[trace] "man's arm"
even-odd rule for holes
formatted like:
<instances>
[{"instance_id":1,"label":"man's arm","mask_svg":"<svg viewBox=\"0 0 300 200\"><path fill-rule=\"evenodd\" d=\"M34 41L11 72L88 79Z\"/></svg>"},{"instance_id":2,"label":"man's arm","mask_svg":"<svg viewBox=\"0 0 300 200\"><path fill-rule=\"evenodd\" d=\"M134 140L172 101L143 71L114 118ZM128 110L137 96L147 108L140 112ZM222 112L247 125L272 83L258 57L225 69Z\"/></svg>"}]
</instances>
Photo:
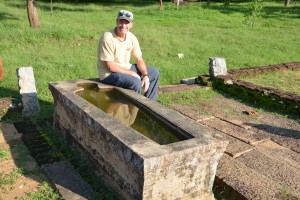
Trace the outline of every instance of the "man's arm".
<instances>
[{"instance_id":1,"label":"man's arm","mask_svg":"<svg viewBox=\"0 0 300 200\"><path fill-rule=\"evenodd\" d=\"M135 72L131 70L127 69L121 67L114 63L116 62L113 61L104 61L106 66L109 70L109 71L113 72L126 74L131 75L139 79L140 79L140 76Z\"/></svg>"},{"instance_id":2,"label":"man's arm","mask_svg":"<svg viewBox=\"0 0 300 200\"><path fill-rule=\"evenodd\" d=\"M147 92L150 83L148 74L147 69L147 68L143 59L142 56L138 56L140 57L135 57L136 63L137 61L137 66L139 70L143 76L141 77L143 77L142 82L142 87L144 87L144 91Z\"/></svg>"}]
</instances>

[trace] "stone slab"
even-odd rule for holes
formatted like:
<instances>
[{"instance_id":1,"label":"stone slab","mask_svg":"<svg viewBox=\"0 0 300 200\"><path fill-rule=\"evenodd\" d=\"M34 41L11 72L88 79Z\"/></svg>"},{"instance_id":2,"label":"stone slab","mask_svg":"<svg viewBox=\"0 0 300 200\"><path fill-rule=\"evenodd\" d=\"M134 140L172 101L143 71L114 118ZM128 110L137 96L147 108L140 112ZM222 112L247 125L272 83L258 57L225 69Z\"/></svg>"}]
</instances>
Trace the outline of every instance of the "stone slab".
<instances>
[{"instance_id":1,"label":"stone slab","mask_svg":"<svg viewBox=\"0 0 300 200\"><path fill-rule=\"evenodd\" d=\"M33 116L39 114L40 109L39 107L39 103L35 84L35 80L34 76L33 69L32 67L21 67L17 69L18 83L20 89L20 93L22 97L22 106L23 104L22 115L25 116Z\"/></svg>"},{"instance_id":2,"label":"stone slab","mask_svg":"<svg viewBox=\"0 0 300 200\"><path fill-rule=\"evenodd\" d=\"M295 196L300 196L300 173L299 168L292 166L284 160L280 160L272 155L268 155L255 150L253 150L237 158L238 161L243 163L249 168L258 172L269 179L273 180L278 185L276 193L277 193L284 189ZM252 176L256 178L256 176ZM269 190L269 184L268 187Z\"/></svg>"},{"instance_id":3,"label":"stone slab","mask_svg":"<svg viewBox=\"0 0 300 200\"><path fill-rule=\"evenodd\" d=\"M213 119L201 122L203 124L221 131L229 135L247 143L253 145L255 145L266 140L270 140L269 139L267 136L261 135L249 130L247 130L244 128L239 127L222 120L216 118L214 119Z\"/></svg>"},{"instance_id":4,"label":"stone slab","mask_svg":"<svg viewBox=\"0 0 300 200\"><path fill-rule=\"evenodd\" d=\"M298 153L300 153L300 137L299 124L297 121L293 121L289 120L291 121L279 121L280 123L280 127L278 127L278 125L271 123L272 124L262 123L249 123L247 124L251 126L251 130L255 131L257 134L264 135L270 137L271 140L294 151ZM272 120L272 118L267 119L269 118L266 117L265 121L270 120Z\"/></svg>"},{"instance_id":5,"label":"stone slab","mask_svg":"<svg viewBox=\"0 0 300 200\"><path fill-rule=\"evenodd\" d=\"M267 155L267 156L282 162L284 162L300 170L300 154L295 152L296 151L290 150L290 149L280 145L270 140L269 140L256 145L255 149L261 153Z\"/></svg>"},{"instance_id":6,"label":"stone slab","mask_svg":"<svg viewBox=\"0 0 300 200\"><path fill-rule=\"evenodd\" d=\"M296 147L292 147L291 149L296 152L299 153L300 153L300 146L294 146Z\"/></svg>"},{"instance_id":7,"label":"stone slab","mask_svg":"<svg viewBox=\"0 0 300 200\"><path fill-rule=\"evenodd\" d=\"M64 199L69 200L84 200L91 199L93 192L91 188L81 177L74 169L72 165L67 161L59 161L61 162L56 162L52 164L49 163L47 164L42 165L42 168L45 172L50 180L54 185L55 187Z\"/></svg>"},{"instance_id":8,"label":"stone slab","mask_svg":"<svg viewBox=\"0 0 300 200\"><path fill-rule=\"evenodd\" d=\"M251 145L227 134L221 131L211 128L211 131L209 131L210 134L217 139L225 141L229 141L229 143L225 151L225 153L226 153L234 158L235 158L247 152L252 150L254 148ZM216 117L207 115L203 115L196 111L191 111L187 113L185 107L186 106L179 105L181 106L172 105L171 108L175 109L181 113L200 123L206 121L212 120Z\"/></svg>"},{"instance_id":9,"label":"stone slab","mask_svg":"<svg viewBox=\"0 0 300 200\"><path fill-rule=\"evenodd\" d=\"M194 77L190 78L182 79L180 82L180 84L185 84L189 85L197 83L196 82L196 78L198 77Z\"/></svg>"},{"instance_id":10,"label":"stone slab","mask_svg":"<svg viewBox=\"0 0 300 200\"><path fill-rule=\"evenodd\" d=\"M223 134L224 140L230 141L225 151L225 153L226 153L231 156L231 157L236 158L252 150L253 150L253 146L250 145L233 137L226 134Z\"/></svg>"},{"instance_id":11,"label":"stone slab","mask_svg":"<svg viewBox=\"0 0 300 200\"><path fill-rule=\"evenodd\" d=\"M234 137L231 136L221 131L217 130L216 129L207 127L208 131L207 135L208 134L219 140L228 141L229 143L225 151L225 153L229 155L234 158L236 158L242 155L243 154L248 152L254 149L255 147Z\"/></svg>"},{"instance_id":12,"label":"stone slab","mask_svg":"<svg viewBox=\"0 0 300 200\"><path fill-rule=\"evenodd\" d=\"M218 118L221 120L232 124L248 130L252 127L245 124L241 121L240 120L232 119Z\"/></svg>"},{"instance_id":13,"label":"stone slab","mask_svg":"<svg viewBox=\"0 0 300 200\"><path fill-rule=\"evenodd\" d=\"M224 181L227 185L231 187L236 191L237 191L247 199L255 200L270 199L276 199L277 194L279 185L276 182L255 170L248 167L242 162L238 160L233 158L226 154L224 154L219 162L216 176L220 179ZM267 185L267 190L266 188Z\"/></svg>"},{"instance_id":14,"label":"stone slab","mask_svg":"<svg viewBox=\"0 0 300 200\"><path fill-rule=\"evenodd\" d=\"M18 133L18 132L14 126L13 124L4 122L0 122L0 143L6 143L10 144L12 142L21 138L22 134Z\"/></svg>"}]
</instances>

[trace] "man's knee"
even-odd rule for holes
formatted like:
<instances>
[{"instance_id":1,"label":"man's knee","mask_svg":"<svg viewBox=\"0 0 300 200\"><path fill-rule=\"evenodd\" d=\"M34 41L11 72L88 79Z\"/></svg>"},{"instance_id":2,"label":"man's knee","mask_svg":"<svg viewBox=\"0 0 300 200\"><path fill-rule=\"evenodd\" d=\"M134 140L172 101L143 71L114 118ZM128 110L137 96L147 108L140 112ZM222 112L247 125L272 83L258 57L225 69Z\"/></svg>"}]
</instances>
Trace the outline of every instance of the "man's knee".
<instances>
[{"instance_id":1,"label":"man's knee","mask_svg":"<svg viewBox=\"0 0 300 200\"><path fill-rule=\"evenodd\" d=\"M157 78L158 78L160 73L158 69L154 68L154 74L156 75L153 75Z\"/></svg>"},{"instance_id":2,"label":"man's knee","mask_svg":"<svg viewBox=\"0 0 300 200\"><path fill-rule=\"evenodd\" d=\"M149 75L153 77L154 78L158 78L159 76L159 70L158 69L154 67L150 67L150 69L148 69L148 71Z\"/></svg>"},{"instance_id":3,"label":"man's knee","mask_svg":"<svg viewBox=\"0 0 300 200\"><path fill-rule=\"evenodd\" d=\"M131 84L130 89L134 90L135 92L139 92L140 94L141 90L141 86L142 84L140 79L139 81L139 79L134 77L131 81Z\"/></svg>"}]
</instances>

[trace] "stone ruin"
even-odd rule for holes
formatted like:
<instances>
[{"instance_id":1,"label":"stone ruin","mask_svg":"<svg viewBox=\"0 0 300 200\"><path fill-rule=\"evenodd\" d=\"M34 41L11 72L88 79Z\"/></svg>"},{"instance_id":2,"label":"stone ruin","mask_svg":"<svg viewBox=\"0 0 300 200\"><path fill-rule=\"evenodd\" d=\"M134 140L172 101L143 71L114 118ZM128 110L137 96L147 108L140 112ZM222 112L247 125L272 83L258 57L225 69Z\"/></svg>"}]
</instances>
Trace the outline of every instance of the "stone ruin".
<instances>
[{"instance_id":1,"label":"stone ruin","mask_svg":"<svg viewBox=\"0 0 300 200\"><path fill-rule=\"evenodd\" d=\"M75 93L84 89L80 87L81 84L90 84L101 89L108 87L96 81L90 80L80 80L76 81L49 83L49 88L53 95L55 104L54 119L55 126L59 128L66 138L73 143L76 148L81 150L86 153L97 167L98 172L105 183L112 187L117 194L124 199L130 200L135 199L153 200L160 199L206 199L213 200L214 196L212 190L218 162L225 150L228 142L215 139L206 127L175 111L164 107L158 103L150 100L132 91L114 87L110 87L116 92L122 93L140 109L144 110L157 120L169 127L174 131L185 136L186 140L164 145L159 144L141 134L130 127L123 124L117 119L108 115Z\"/></svg>"},{"instance_id":2,"label":"stone ruin","mask_svg":"<svg viewBox=\"0 0 300 200\"><path fill-rule=\"evenodd\" d=\"M285 63L276 65L272 65L259 67L253 67L237 69L230 70L225 74L217 74L216 76L199 75L197 81L202 85L211 86L216 88L227 92L231 94L240 96L252 101L258 102L285 110L285 112L294 114L299 115L300 111L300 98L298 95L277 90L277 89L269 87L264 87L247 82L240 79L241 77L257 75L264 73L269 73L273 71L294 70L300 70L300 62L294 62L290 63Z\"/></svg>"}]
</instances>

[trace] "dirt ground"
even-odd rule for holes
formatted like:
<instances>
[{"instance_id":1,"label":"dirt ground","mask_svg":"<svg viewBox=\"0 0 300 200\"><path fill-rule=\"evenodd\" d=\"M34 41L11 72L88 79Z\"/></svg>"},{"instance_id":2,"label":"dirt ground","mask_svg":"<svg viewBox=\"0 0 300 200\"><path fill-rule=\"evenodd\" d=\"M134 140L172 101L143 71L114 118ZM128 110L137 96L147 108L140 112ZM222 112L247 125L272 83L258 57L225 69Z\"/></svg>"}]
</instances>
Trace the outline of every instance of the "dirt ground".
<instances>
[{"instance_id":1,"label":"dirt ground","mask_svg":"<svg viewBox=\"0 0 300 200\"><path fill-rule=\"evenodd\" d=\"M20 133L18 133L13 124L0 122L0 150L2 153L0 160L0 200L8 200L17 199L22 197L26 197L29 192L33 192L37 191L41 186L43 182L46 178L40 168L35 161L30 155L28 151L26 146L23 144Z\"/></svg>"}]
</instances>

